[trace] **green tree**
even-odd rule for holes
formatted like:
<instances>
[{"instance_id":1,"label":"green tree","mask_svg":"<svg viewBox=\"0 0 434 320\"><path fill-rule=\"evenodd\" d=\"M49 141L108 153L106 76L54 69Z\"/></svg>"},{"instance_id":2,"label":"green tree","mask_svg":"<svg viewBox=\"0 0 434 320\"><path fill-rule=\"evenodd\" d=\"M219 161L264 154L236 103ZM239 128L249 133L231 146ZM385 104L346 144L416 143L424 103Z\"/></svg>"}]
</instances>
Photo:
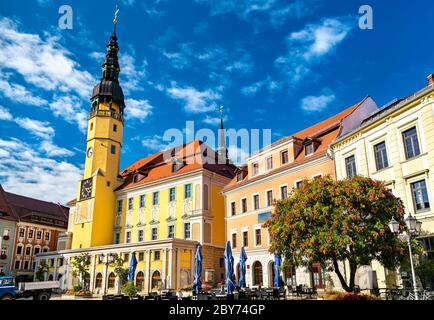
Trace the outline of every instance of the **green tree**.
<instances>
[{"instance_id":1,"label":"green tree","mask_svg":"<svg viewBox=\"0 0 434 320\"><path fill-rule=\"evenodd\" d=\"M431 287L432 282L433 284L434 274L434 259L432 258L425 257L421 257L418 264L415 269L416 274L419 278L422 284L423 288Z\"/></svg>"},{"instance_id":2,"label":"green tree","mask_svg":"<svg viewBox=\"0 0 434 320\"><path fill-rule=\"evenodd\" d=\"M128 279L128 268L124 267L125 260L120 257L121 256L115 255L112 263L111 264L112 267L114 267L114 272L115 274L118 278L120 282L120 286L122 287L123 285L127 283Z\"/></svg>"},{"instance_id":3,"label":"green tree","mask_svg":"<svg viewBox=\"0 0 434 320\"><path fill-rule=\"evenodd\" d=\"M122 286L122 291L131 298L131 297L135 297L139 291L138 287L136 287L132 281L129 281Z\"/></svg>"},{"instance_id":4,"label":"green tree","mask_svg":"<svg viewBox=\"0 0 434 320\"><path fill-rule=\"evenodd\" d=\"M344 289L349 292L354 290L356 270L359 266L368 264L375 259L387 268L396 268L407 253L406 244L389 231L388 223L393 216L403 226L404 207L401 200L393 195L382 183L369 178L355 177L350 180L335 181L329 176L320 179L304 180L300 189L293 190L289 198L276 202L275 211L265 225L269 228L271 242L270 252L279 253L296 265L304 265L309 269L313 262L319 263L324 267L331 263ZM347 260L350 267L350 275L348 283L338 267L338 262Z\"/></svg>"},{"instance_id":5,"label":"green tree","mask_svg":"<svg viewBox=\"0 0 434 320\"><path fill-rule=\"evenodd\" d=\"M45 279L45 274L49 271L49 267L45 260L41 260L40 264L39 265L38 269L36 272L36 279L39 281L44 281Z\"/></svg>"},{"instance_id":6,"label":"green tree","mask_svg":"<svg viewBox=\"0 0 434 320\"><path fill-rule=\"evenodd\" d=\"M71 263L73 270L73 276L75 277L79 277L81 282L81 286L84 290L88 289L86 285L88 279L89 280L90 279L90 275L89 271L91 262L90 254L84 253L79 256L74 257L74 258Z\"/></svg>"}]
</instances>

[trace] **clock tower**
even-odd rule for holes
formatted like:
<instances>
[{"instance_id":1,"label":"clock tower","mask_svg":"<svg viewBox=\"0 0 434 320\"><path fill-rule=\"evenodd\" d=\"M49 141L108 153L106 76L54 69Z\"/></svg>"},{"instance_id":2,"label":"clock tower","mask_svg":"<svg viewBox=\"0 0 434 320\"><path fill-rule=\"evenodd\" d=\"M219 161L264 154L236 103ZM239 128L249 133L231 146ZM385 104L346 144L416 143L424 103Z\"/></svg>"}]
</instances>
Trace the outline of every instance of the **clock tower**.
<instances>
[{"instance_id":1,"label":"clock tower","mask_svg":"<svg viewBox=\"0 0 434 320\"><path fill-rule=\"evenodd\" d=\"M88 121L84 174L78 185L77 197L73 225L72 249L111 244L113 243L113 231L115 215L116 198L114 191L123 181L118 177L124 122L124 95L118 79L120 69L118 61L118 46L116 32L116 17L114 23L114 29L107 46L107 53L102 68L102 76L100 82L94 87L91 99L91 106Z\"/></svg>"}]
</instances>

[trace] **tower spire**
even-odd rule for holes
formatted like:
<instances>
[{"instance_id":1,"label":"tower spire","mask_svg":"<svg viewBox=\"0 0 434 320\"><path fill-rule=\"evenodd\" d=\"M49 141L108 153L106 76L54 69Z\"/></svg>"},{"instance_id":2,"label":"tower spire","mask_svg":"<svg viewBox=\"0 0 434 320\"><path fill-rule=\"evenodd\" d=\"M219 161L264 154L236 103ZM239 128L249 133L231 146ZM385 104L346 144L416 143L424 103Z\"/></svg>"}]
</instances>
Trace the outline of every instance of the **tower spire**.
<instances>
[{"instance_id":1,"label":"tower spire","mask_svg":"<svg viewBox=\"0 0 434 320\"><path fill-rule=\"evenodd\" d=\"M119 84L119 77L120 69L118 57L119 49L116 32L116 28L118 21L118 16L119 10L116 5L113 22L114 28L107 45L107 52L102 67L102 76L99 84L94 87L91 99L92 103L92 110L96 108L99 102L115 103L119 106L121 115L123 114L124 102L124 95L121 87Z\"/></svg>"},{"instance_id":2,"label":"tower spire","mask_svg":"<svg viewBox=\"0 0 434 320\"><path fill-rule=\"evenodd\" d=\"M223 120L223 106L219 106L220 118L219 139L218 155L219 161L220 164L227 163L228 159L228 151L226 147L226 138Z\"/></svg>"}]
</instances>

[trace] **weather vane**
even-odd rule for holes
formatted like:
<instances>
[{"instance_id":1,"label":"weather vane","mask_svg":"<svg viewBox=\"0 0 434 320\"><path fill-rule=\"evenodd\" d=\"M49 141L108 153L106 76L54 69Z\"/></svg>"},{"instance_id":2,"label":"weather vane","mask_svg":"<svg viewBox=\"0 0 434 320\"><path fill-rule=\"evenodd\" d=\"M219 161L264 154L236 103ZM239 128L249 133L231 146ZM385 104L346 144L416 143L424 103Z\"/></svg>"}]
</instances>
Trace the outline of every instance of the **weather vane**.
<instances>
[{"instance_id":1,"label":"weather vane","mask_svg":"<svg viewBox=\"0 0 434 320\"><path fill-rule=\"evenodd\" d=\"M118 4L117 6L116 4L116 8L115 10L113 22L114 26L114 33L116 33L117 17L117 16L119 12Z\"/></svg>"}]
</instances>

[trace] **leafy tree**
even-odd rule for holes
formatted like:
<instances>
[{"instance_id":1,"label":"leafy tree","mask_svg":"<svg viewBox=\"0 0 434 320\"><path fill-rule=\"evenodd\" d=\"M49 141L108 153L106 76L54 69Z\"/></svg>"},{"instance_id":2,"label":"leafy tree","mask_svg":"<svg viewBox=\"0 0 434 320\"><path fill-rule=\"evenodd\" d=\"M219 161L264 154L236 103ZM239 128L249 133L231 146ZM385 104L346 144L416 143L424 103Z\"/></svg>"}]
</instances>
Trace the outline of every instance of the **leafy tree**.
<instances>
[{"instance_id":1,"label":"leafy tree","mask_svg":"<svg viewBox=\"0 0 434 320\"><path fill-rule=\"evenodd\" d=\"M73 276L75 277L79 276L81 281L81 288L87 289L86 286L87 280L90 279L90 275L89 270L91 262L91 259L89 255L90 254L84 253L82 255L74 257L74 258L71 263L71 264L73 268Z\"/></svg>"},{"instance_id":2,"label":"leafy tree","mask_svg":"<svg viewBox=\"0 0 434 320\"><path fill-rule=\"evenodd\" d=\"M44 281L45 279L45 273L49 271L49 267L45 260L41 260L41 261L39 265L38 269L36 272L36 279L39 281Z\"/></svg>"},{"instance_id":3,"label":"leafy tree","mask_svg":"<svg viewBox=\"0 0 434 320\"><path fill-rule=\"evenodd\" d=\"M422 257L419 261L419 264L416 266L415 271L416 274L419 278L422 284L423 288L426 288L431 287L434 277L434 258Z\"/></svg>"},{"instance_id":4,"label":"leafy tree","mask_svg":"<svg viewBox=\"0 0 434 320\"><path fill-rule=\"evenodd\" d=\"M125 294L131 298L136 296L139 290L137 286L136 287L132 281L129 281L122 286L122 290Z\"/></svg>"},{"instance_id":5,"label":"leafy tree","mask_svg":"<svg viewBox=\"0 0 434 320\"><path fill-rule=\"evenodd\" d=\"M122 286L128 282L128 268L125 268L124 265L125 261L120 256L116 255L115 255L112 263L111 264L112 267L114 267L114 272L115 274L118 278L120 282L121 287Z\"/></svg>"},{"instance_id":6,"label":"leafy tree","mask_svg":"<svg viewBox=\"0 0 434 320\"><path fill-rule=\"evenodd\" d=\"M309 268L315 261L325 267L331 262L344 290L349 292L354 290L356 270L359 266L368 264L375 259L388 268L396 268L407 253L406 244L389 231L388 224L393 215L403 228L404 207L402 201L396 197L380 182L367 178L357 176L349 180L336 181L328 176L321 179L307 180L303 181L301 188L292 191L291 195L286 199L277 201L275 211L265 225L269 230L272 243L270 248L271 252L279 253L296 265L303 265ZM338 267L338 262L347 260L350 267L350 275L348 284Z\"/></svg>"}]
</instances>

